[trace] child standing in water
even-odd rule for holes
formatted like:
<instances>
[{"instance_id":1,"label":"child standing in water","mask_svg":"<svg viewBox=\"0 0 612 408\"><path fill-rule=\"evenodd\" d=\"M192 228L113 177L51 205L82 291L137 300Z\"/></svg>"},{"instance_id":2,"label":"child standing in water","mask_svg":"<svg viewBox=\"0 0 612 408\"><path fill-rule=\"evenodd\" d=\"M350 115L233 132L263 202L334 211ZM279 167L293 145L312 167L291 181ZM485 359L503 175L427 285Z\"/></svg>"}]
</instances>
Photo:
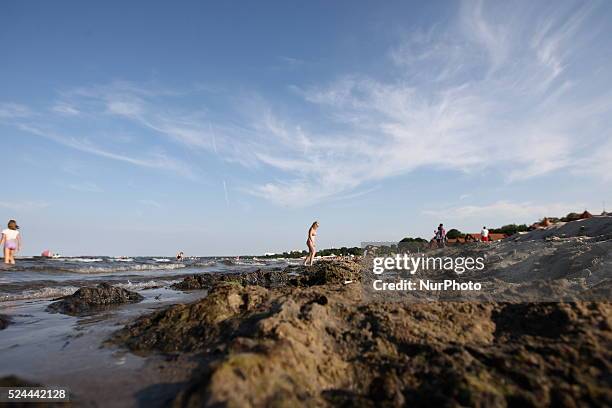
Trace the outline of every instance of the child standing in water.
<instances>
[{"instance_id":1,"label":"child standing in water","mask_svg":"<svg viewBox=\"0 0 612 408\"><path fill-rule=\"evenodd\" d=\"M308 232L307 245L309 253L304 262L305 267L306 265L307 267L310 262L310 266L312 266L316 252L315 239L319 225L318 221L315 221L310 228Z\"/></svg>"},{"instance_id":2,"label":"child standing in water","mask_svg":"<svg viewBox=\"0 0 612 408\"><path fill-rule=\"evenodd\" d=\"M14 219L8 222L7 229L2 230L2 237L0 241L0 246L4 244L4 264L15 264L14 252L18 252L21 248L21 238L18 231L19 227Z\"/></svg>"}]
</instances>

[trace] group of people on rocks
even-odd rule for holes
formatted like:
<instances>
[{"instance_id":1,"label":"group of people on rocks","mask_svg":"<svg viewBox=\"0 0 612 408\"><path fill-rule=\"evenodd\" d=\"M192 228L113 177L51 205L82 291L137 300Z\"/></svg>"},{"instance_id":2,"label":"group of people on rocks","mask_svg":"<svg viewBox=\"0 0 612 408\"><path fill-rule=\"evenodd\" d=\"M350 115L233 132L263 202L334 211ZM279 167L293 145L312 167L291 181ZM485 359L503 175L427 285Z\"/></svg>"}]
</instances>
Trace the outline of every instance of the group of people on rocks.
<instances>
[{"instance_id":1,"label":"group of people on rocks","mask_svg":"<svg viewBox=\"0 0 612 408\"><path fill-rule=\"evenodd\" d=\"M441 222L438 227L434 232L434 236L432 240L438 247L445 247L448 241L446 230ZM480 235L480 242L489 242L490 240L489 231L486 226L483 226ZM465 234L464 243L472 242L476 242L478 240L471 234Z\"/></svg>"}]
</instances>

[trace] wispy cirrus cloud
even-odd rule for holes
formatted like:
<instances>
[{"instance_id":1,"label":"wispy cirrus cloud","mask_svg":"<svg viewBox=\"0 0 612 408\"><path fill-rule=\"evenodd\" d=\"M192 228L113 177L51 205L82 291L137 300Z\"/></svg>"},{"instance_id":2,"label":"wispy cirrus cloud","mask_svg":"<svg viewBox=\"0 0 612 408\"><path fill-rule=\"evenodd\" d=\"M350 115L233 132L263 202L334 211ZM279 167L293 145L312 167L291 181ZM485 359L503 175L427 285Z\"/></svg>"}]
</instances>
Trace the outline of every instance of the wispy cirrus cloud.
<instances>
[{"instance_id":1,"label":"wispy cirrus cloud","mask_svg":"<svg viewBox=\"0 0 612 408\"><path fill-rule=\"evenodd\" d=\"M162 204L157 201L148 199L142 199L144 200L139 200L139 203L146 206L150 207L159 208L157 209L162 208Z\"/></svg>"},{"instance_id":2,"label":"wispy cirrus cloud","mask_svg":"<svg viewBox=\"0 0 612 408\"><path fill-rule=\"evenodd\" d=\"M32 114L31 110L27 106L20 104L7 102L5 103L0 103L0 119L19 119L27 117Z\"/></svg>"},{"instance_id":3,"label":"wispy cirrus cloud","mask_svg":"<svg viewBox=\"0 0 612 408\"><path fill-rule=\"evenodd\" d=\"M522 201L520 202L501 200L495 202L483 205L469 205L453 206L436 209L423 210L423 214L428 216L455 221L462 220L498 220L502 219L515 220L523 220L523 222L529 222L537 220L547 216L562 216L570 212L574 212L582 208L597 208L593 206L588 207L585 203L578 202L568 203L536 203L529 201Z\"/></svg>"},{"instance_id":4,"label":"wispy cirrus cloud","mask_svg":"<svg viewBox=\"0 0 612 408\"><path fill-rule=\"evenodd\" d=\"M72 183L67 185L67 187L71 189L79 192L88 193L99 193L105 191L95 183L91 182L82 182L80 183Z\"/></svg>"},{"instance_id":5,"label":"wispy cirrus cloud","mask_svg":"<svg viewBox=\"0 0 612 408\"><path fill-rule=\"evenodd\" d=\"M482 2L464 2L455 21L445 27L415 33L389 53L395 76L384 80L358 74L346 75L324 86L294 87L295 91L307 101L320 108L329 130L307 131L297 125L285 124L283 128L294 135L294 148L258 155L261 161L295 177L254 187L254 193L283 204L317 201L364 184L423 168L437 168L469 173L484 169L504 174L508 182L515 182L558 171L573 171L594 160L601 162L601 145L612 110L612 95L604 85L607 79L592 77L589 69L580 71L576 65L586 47L594 47L598 33L593 4L573 4L547 9L486 8ZM593 177L604 177L608 165L590 166ZM612 69L609 57L604 63ZM305 147L301 140L309 141Z\"/></svg>"},{"instance_id":6,"label":"wispy cirrus cloud","mask_svg":"<svg viewBox=\"0 0 612 408\"><path fill-rule=\"evenodd\" d=\"M18 128L29 133L43 137L70 148L101 157L127 163L141 167L168 170L179 174L189 178L194 178L194 174L189 166L168 156L162 152L155 152L150 154L146 157L136 157L112 152L104 149L87 139L78 137L69 137L57 134L53 131L42 129L31 125L21 124L17 124Z\"/></svg>"},{"instance_id":7,"label":"wispy cirrus cloud","mask_svg":"<svg viewBox=\"0 0 612 408\"><path fill-rule=\"evenodd\" d=\"M66 115L70 116L77 115L81 112L75 107L69 104L61 103L59 103L55 105L50 109L54 112L62 115Z\"/></svg>"},{"instance_id":8,"label":"wispy cirrus cloud","mask_svg":"<svg viewBox=\"0 0 612 408\"><path fill-rule=\"evenodd\" d=\"M17 200L13 201L0 201L0 208L7 209L16 212L24 212L46 208L50 206L50 204L46 202L37 201L21 200Z\"/></svg>"},{"instance_id":9,"label":"wispy cirrus cloud","mask_svg":"<svg viewBox=\"0 0 612 408\"><path fill-rule=\"evenodd\" d=\"M522 6L479 2L463 2L449 23L411 31L387 51L379 73L348 72L324 83L295 84L289 88L296 105L288 108L254 93L237 95L201 86L183 90L170 89L156 84L138 84L121 81L63 91L51 111L66 120L100 126L99 133L104 134L109 122L123 122L140 130L140 140L149 143L157 138L170 141L205 161L209 154L256 172L261 168L266 177L237 189L281 205L301 206L367 191L376 182L422 169L441 169L468 174L485 170L505 178L506 182L519 182L555 172L579 173L604 180L610 172L608 143L612 101L607 72L612 71L611 57L588 60L602 44L602 20L595 3L526 4ZM104 138L64 136L56 127L19 123L20 128L81 151L143 167L168 170L192 178L191 162L180 161L162 152L138 155L122 153L115 147L98 141ZM12 118L18 118L20 110L13 107L3 111Z\"/></svg>"}]
</instances>

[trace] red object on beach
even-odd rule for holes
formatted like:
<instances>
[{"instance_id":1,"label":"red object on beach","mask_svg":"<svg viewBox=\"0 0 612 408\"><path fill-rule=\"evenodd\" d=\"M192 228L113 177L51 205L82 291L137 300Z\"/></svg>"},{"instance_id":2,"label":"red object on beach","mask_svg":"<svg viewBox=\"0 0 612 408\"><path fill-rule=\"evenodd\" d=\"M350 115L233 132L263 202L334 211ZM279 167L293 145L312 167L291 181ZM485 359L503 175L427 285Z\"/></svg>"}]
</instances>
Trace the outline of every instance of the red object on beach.
<instances>
[{"instance_id":1,"label":"red object on beach","mask_svg":"<svg viewBox=\"0 0 612 408\"><path fill-rule=\"evenodd\" d=\"M52 252L50 250L46 250L41 253L42 258L43 257L52 257Z\"/></svg>"}]
</instances>

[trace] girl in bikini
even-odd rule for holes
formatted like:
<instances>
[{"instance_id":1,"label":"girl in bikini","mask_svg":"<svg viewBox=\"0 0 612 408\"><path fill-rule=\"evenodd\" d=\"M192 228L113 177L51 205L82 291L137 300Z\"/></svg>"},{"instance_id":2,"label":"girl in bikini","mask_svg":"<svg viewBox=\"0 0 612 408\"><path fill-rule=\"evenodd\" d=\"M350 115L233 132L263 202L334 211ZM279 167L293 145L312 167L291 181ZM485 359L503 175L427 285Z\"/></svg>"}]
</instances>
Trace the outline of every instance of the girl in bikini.
<instances>
[{"instance_id":1,"label":"girl in bikini","mask_svg":"<svg viewBox=\"0 0 612 408\"><path fill-rule=\"evenodd\" d=\"M19 232L19 227L14 219L8 222L7 229L2 230L2 237L0 241L0 246L4 245L4 264L15 264L14 253L19 251L21 248L21 238Z\"/></svg>"},{"instance_id":2,"label":"girl in bikini","mask_svg":"<svg viewBox=\"0 0 612 408\"><path fill-rule=\"evenodd\" d=\"M310 228L308 232L308 237L306 242L309 252L309 253L304 262L304 265L308 267L309 263L311 267L312 266L316 252L315 239L319 225L318 221L315 221Z\"/></svg>"}]
</instances>

